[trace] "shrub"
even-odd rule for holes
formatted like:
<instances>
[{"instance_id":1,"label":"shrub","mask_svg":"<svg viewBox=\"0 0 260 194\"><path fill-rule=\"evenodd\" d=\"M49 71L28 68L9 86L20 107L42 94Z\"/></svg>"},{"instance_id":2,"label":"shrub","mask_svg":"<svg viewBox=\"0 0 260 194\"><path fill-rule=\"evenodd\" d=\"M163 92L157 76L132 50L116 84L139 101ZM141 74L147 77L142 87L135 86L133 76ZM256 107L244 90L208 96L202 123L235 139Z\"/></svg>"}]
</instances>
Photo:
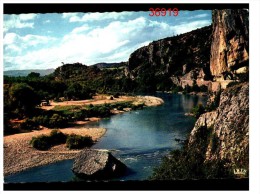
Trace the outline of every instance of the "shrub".
<instances>
[{"instance_id":1,"label":"shrub","mask_svg":"<svg viewBox=\"0 0 260 194\"><path fill-rule=\"evenodd\" d=\"M32 120L36 123L43 126L48 126L48 124L49 120L47 115L41 115L37 117L33 117Z\"/></svg>"},{"instance_id":2,"label":"shrub","mask_svg":"<svg viewBox=\"0 0 260 194\"><path fill-rule=\"evenodd\" d=\"M200 85L200 91L203 92L208 92L208 87L206 85L202 85L201 87Z\"/></svg>"},{"instance_id":3,"label":"shrub","mask_svg":"<svg viewBox=\"0 0 260 194\"><path fill-rule=\"evenodd\" d=\"M49 127L54 128L59 127L61 128L66 126L68 121L67 120L66 118L60 115L55 113L55 114L52 115L52 117L50 117L49 124L48 122Z\"/></svg>"},{"instance_id":4,"label":"shrub","mask_svg":"<svg viewBox=\"0 0 260 194\"><path fill-rule=\"evenodd\" d=\"M66 127L68 123L68 119L67 118L60 115L56 113L55 113L51 115L50 114L48 115L42 115L35 117L32 118L32 121L36 123L37 125L41 125L49 128L61 128Z\"/></svg>"},{"instance_id":5,"label":"shrub","mask_svg":"<svg viewBox=\"0 0 260 194\"><path fill-rule=\"evenodd\" d=\"M75 112L74 112L73 116L75 121L76 120L83 120L87 115L87 111L83 109L82 110Z\"/></svg>"},{"instance_id":6,"label":"shrub","mask_svg":"<svg viewBox=\"0 0 260 194\"><path fill-rule=\"evenodd\" d=\"M183 91L183 88L180 86L174 86L172 90L173 93L177 93Z\"/></svg>"},{"instance_id":7,"label":"shrub","mask_svg":"<svg viewBox=\"0 0 260 194\"><path fill-rule=\"evenodd\" d=\"M114 96L114 98L119 98L120 94L119 93L115 93Z\"/></svg>"},{"instance_id":8,"label":"shrub","mask_svg":"<svg viewBox=\"0 0 260 194\"><path fill-rule=\"evenodd\" d=\"M24 122L20 124L20 128L24 130L35 130L39 129L39 124L37 124L34 120L30 119L26 119L25 122Z\"/></svg>"},{"instance_id":9,"label":"shrub","mask_svg":"<svg viewBox=\"0 0 260 194\"><path fill-rule=\"evenodd\" d=\"M207 106L206 108L205 108L207 112L209 112L217 109L219 105L220 101L221 91L219 91L215 94L214 101L208 105Z\"/></svg>"},{"instance_id":10,"label":"shrub","mask_svg":"<svg viewBox=\"0 0 260 194\"><path fill-rule=\"evenodd\" d=\"M186 84L184 91L184 93L190 93L192 90L191 86L187 85Z\"/></svg>"},{"instance_id":11,"label":"shrub","mask_svg":"<svg viewBox=\"0 0 260 194\"><path fill-rule=\"evenodd\" d=\"M74 134L72 134L68 136L66 142L66 146L70 149L78 149L86 147L90 147L93 143L93 141L91 137L87 136L82 136Z\"/></svg>"},{"instance_id":12,"label":"shrub","mask_svg":"<svg viewBox=\"0 0 260 194\"><path fill-rule=\"evenodd\" d=\"M106 117L110 115L111 115L110 110L110 109L109 105L105 105L107 104L103 105L99 105L93 106L94 105L90 106L92 105L87 106L87 113L88 117Z\"/></svg>"},{"instance_id":13,"label":"shrub","mask_svg":"<svg viewBox=\"0 0 260 194\"><path fill-rule=\"evenodd\" d=\"M237 82L236 81L228 83L227 88L233 87L234 86L240 84L240 82Z\"/></svg>"},{"instance_id":14,"label":"shrub","mask_svg":"<svg viewBox=\"0 0 260 194\"><path fill-rule=\"evenodd\" d=\"M31 145L35 148L39 150L46 150L50 148L51 147L50 138L48 136L44 135L41 135L37 137L33 137L31 141L30 142Z\"/></svg>"},{"instance_id":15,"label":"shrub","mask_svg":"<svg viewBox=\"0 0 260 194\"><path fill-rule=\"evenodd\" d=\"M195 135L196 143L188 146L187 142L181 150L175 150L170 153L167 157L164 157L160 166L154 169L153 174L149 179L156 180L163 180L186 179L191 179L224 178L232 178L233 176L231 170L225 165L230 163L230 161L220 160L209 161L205 162L206 156L206 152L209 141L215 141L212 133L212 128L200 127Z\"/></svg>"},{"instance_id":16,"label":"shrub","mask_svg":"<svg viewBox=\"0 0 260 194\"><path fill-rule=\"evenodd\" d=\"M52 130L49 136L45 135L41 135L37 137L33 137L30 143L35 149L42 150L46 150L55 145L62 144L66 142L66 140L67 136L58 130Z\"/></svg>"},{"instance_id":17,"label":"shrub","mask_svg":"<svg viewBox=\"0 0 260 194\"><path fill-rule=\"evenodd\" d=\"M50 141L52 145L62 144L66 142L66 140L67 136L63 133L60 131L56 129L55 129L53 130L52 130L49 137L50 137Z\"/></svg>"},{"instance_id":18,"label":"shrub","mask_svg":"<svg viewBox=\"0 0 260 194\"><path fill-rule=\"evenodd\" d=\"M249 80L249 73L241 73L243 74L239 74L237 75L240 81L243 82L248 82Z\"/></svg>"},{"instance_id":19,"label":"shrub","mask_svg":"<svg viewBox=\"0 0 260 194\"><path fill-rule=\"evenodd\" d=\"M200 118L198 117L205 112L205 109L203 105L202 104L198 104L200 105L194 107L191 112L196 118Z\"/></svg>"},{"instance_id":20,"label":"shrub","mask_svg":"<svg viewBox=\"0 0 260 194\"><path fill-rule=\"evenodd\" d=\"M192 88L191 86L190 90L196 92L200 92L200 87L196 84L198 83L194 82Z\"/></svg>"}]
</instances>

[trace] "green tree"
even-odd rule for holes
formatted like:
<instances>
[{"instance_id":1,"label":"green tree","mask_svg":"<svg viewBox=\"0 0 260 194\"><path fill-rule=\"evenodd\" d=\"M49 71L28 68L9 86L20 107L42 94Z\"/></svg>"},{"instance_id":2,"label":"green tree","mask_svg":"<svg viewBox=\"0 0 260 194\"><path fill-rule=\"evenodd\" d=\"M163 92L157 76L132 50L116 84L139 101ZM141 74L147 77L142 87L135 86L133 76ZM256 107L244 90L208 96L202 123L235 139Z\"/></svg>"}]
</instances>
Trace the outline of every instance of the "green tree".
<instances>
[{"instance_id":1,"label":"green tree","mask_svg":"<svg viewBox=\"0 0 260 194\"><path fill-rule=\"evenodd\" d=\"M80 92L81 94L82 88L81 84L80 84L76 82L73 83L69 85L67 90L65 92L65 96L69 99L77 99L79 94Z\"/></svg>"},{"instance_id":2,"label":"green tree","mask_svg":"<svg viewBox=\"0 0 260 194\"><path fill-rule=\"evenodd\" d=\"M27 77L30 78L39 78L40 77L40 73L32 72L28 74Z\"/></svg>"},{"instance_id":3,"label":"green tree","mask_svg":"<svg viewBox=\"0 0 260 194\"><path fill-rule=\"evenodd\" d=\"M11 109L15 111L14 112L21 116L27 115L32 111L34 110L35 106L39 104L40 103L40 99L36 92L28 85L24 83L16 83L11 86L9 90L9 100Z\"/></svg>"}]
</instances>

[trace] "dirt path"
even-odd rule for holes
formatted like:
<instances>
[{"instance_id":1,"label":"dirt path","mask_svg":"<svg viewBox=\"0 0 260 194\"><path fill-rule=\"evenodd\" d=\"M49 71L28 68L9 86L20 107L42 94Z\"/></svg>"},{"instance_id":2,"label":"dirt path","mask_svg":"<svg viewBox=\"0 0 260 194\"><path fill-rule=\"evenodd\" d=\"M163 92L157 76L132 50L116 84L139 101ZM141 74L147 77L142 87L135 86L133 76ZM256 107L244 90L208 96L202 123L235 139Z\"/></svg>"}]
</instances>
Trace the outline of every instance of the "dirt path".
<instances>
[{"instance_id":1,"label":"dirt path","mask_svg":"<svg viewBox=\"0 0 260 194\"><path fill-rule=\"evenodd\" d=\"M33 136L37 136L43 134L49 134L52 130L45 128L44 129L27 133L17 134L12 135L4 137L4 176L8 175L22 171L33 167L40 166L48 164L67 159L71 159L75 157L79 150L70 150L66 148L65 144L54 146L50 150L46 151L39 151L31 147L29 143ZM107 129L101 128L90 128L78 127L76 128L70 128L60 129L63 133L68 134L72 133L85 136L87 135L92 137L96 141L102 137L105 133Z\"/></svg>"}]
</instances>

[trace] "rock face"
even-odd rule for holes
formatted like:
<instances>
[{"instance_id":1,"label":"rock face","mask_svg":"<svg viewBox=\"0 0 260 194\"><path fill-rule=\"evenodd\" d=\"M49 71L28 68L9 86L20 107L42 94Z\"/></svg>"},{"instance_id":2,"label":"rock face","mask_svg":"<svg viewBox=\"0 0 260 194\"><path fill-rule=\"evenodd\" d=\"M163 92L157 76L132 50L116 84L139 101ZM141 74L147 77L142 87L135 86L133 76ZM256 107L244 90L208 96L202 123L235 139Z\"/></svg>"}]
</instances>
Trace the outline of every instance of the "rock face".
<instances>
[{"instance_id":1,"label":"rock face","mask_svg":"<svg viewBox=\"0 0 260 194\"><path fill-rule=\"evenodd\" d=\"M125 73L128 76L132 79L136 79L145 77L147 75L154 78L153 80L162 81L158 78L164 77L170 79L171 78L174 84L185 85L176 81L176 79L182 80L186 79L192 83L192 81L198 79L202 80L211 78L210 77L209 60L210 56L211 34L212 30L211 26L202 28L180 35L175 36L152 42L147 46L141 48L132 53L130 56L127 67Z\"/></svg>"},{"instance_id":2,"label":"rock face","mask_svg":"<svg viewBox=\"0 0 260 194\"><path fill-rule=\"evenodd\" d=\"M196 147L199 141L197 138L196 134L202 132L199 130L204 130L207 135L208 139L207 144L203 150L206 150L205 155L206 161L224 161L227 166L235 168L237 167L242 168L248 170L249 162L249 83L243 83L234 86L223 91L220 97L220 102L219 106L216 111L206 113L200 116L195 125L193 129L189 138L189 147Z\"/></svg>"},{"instance_id":3,"label":"rock face","mask_svg":"<svg viewBox=\"0 0 260 194\"><path fill-rule=\"evenodd\" d=\"M242 169L248 172L249 166L249 83L245 82L226 88L227 85L235 80L242 80L240 76L244 74L243 76L247 77L249 73L248 68L249 63L248 14L248 10L213 10L212 14L213 22L213 27L210 62L210 70L214 81L209 84L210 91L215 91L209 98L209 102L214 102L216 98L219 98L219 105L215 111L202 114L197 121L190 135L189 140L188 147L196 154L195 150L200 150L196 153L199 153L203 155L204 164L216 165L221 164L232 173L236 169ZM224 90L221 94L222 88Z\"/></svg>"},{"instance_id":4,"label":"rock face","mask_svg":"<svg viewBox=\"0 0 260 194\"><path fill-rule=\"evenodd\" d=\"M234 9L232 10L213 10L212 12L213 28L211 48L210 67L211 74L214 76L216 81L221 80L231 79L235 79L235 75L242 71L237 71L239 68L248 66L249 56L249 27L248 16L249 14L247 10L238 10Z\"/></svg>"},{"instance_id":5,"label":"rock face","mask_svg":"<svg viewBox=\"0 0 260 194\"><path fill-rule=\"evenodd\" d=\"M121 162L114 157L111 153L104 151L94 150L88 149L84 149L79 153L75 159L73 164L72 171L78 176L82 178L91 179L107 179L120 176L124 174L125 172L127 167Z\"/></svg>"}]
</instances>

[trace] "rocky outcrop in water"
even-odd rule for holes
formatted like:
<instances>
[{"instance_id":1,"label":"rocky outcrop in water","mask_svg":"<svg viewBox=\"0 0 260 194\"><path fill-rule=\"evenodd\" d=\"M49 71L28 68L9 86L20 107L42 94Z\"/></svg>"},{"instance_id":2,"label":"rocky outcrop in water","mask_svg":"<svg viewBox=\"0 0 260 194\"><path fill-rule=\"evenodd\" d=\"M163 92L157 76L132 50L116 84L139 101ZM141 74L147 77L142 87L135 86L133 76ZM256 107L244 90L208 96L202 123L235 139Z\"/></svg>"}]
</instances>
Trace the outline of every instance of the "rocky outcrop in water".
<instances>
[{"instance_id":1,"label":"rocky outcrop in water","mask_svg":"<svg viewBox=\"0 0 260 194\"><path fill-rule=\"evenodd\" d=\"M72 169L73 173L74 173L79 177L89 179L107 179L120 176L124 174L126 170L127 167L121 162L114 157L111 153L104 151L95 150L87 149L83 149L77 156L74 161Z\"/></svg>"},{"instance_id":2,"label":"rocky outcrop in water","mask_svg":"<svg viewBox=\"0 0 260 194\"><path fill-rule=\"evenodd\" d=\"M214 76L216 81L237 79L236 75L239 74L248 72L249 54L249 23L248 18L249 12L246 10L242 10L230 9L228 10L213 10L212 12L213 28L211 48L210 67L211 74Z\"/></svg>"}]
</instances>

